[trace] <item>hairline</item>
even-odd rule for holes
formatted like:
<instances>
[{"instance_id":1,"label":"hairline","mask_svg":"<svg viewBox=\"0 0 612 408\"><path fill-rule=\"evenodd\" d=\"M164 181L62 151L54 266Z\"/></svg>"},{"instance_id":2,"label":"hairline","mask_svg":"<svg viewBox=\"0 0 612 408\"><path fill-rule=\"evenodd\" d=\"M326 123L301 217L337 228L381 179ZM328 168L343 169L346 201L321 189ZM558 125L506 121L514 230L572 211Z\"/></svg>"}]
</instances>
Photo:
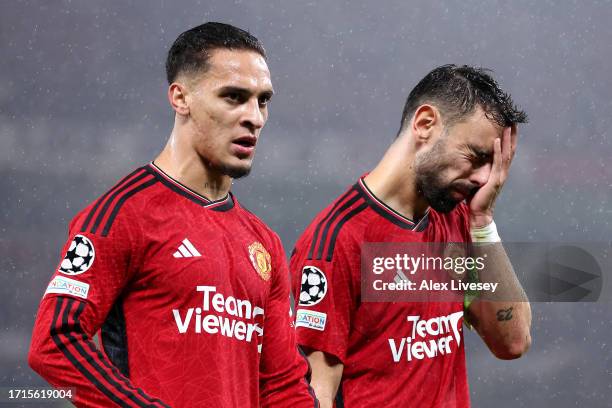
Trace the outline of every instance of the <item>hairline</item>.
<instances>
[{"instance_id":1,"label":"hairline","mask_svg":"<svg viewBox=\"0 0 612 408\"><path fill-rule=\"evenodd\" d=\"M477 102L475 102L471 110L463 112L457 109L445 107L443 102L441 102L429 99L430 100L425 100L417 105L410 115L407 115L404 123L402 123L399 133L402 133L413 119L415 114L421 106L428 105L435 107L439 112L442 118L444 125L445 126L450 128L457 124L465 122L480 109L483 113L486 119L496 126L504 127L504 125L497 122L493 114L485 108L484 104ZM455 114L450 112L455 111Z\"/></svg>"},{"instance_id":2,"label":"hairline","mask_svg":"<svg viewBox=\"0 0 612 408\"><path fill-rule=\"evenodd\" d=\"M466 112L462 112L454 115L450 115L450 119L448 113L443 112L444 108L442 109L439 102L428 100L430 101L425 101L416 106L412 114L408 116L410 119L405 121L399 129L396 138L406 131L413 119L416 112L421 106L428 105L435 107L439 112L442 118L443 128L443 132L454 127L456 125L467 122L479 109L482 110L483 115L489 122L495 126L504 127L502 124L500 124L486 111L481 103L475 103L471 110Z\"/></svg>"},{"instance_id":3,"label":"hairline","mask_svg":"<svg viewBox=\"0 0 612 408\"><path fill-rule=\"evenodd\" d=\"M226 50L234 52L250 52L261 56L267 64L267 56L259 51L255 49L247 47L214 46L201 51L199 52L205 54L204 62L197 65L197 67L186 69L182 69L177 72L174 80L170 85L175 82L179 82L181 78L185 78L186 81L192 83L200 79L201 76L205 74L210 70L211 65L209 62L213 55L213 52L219 50Z\"/></svg>"}]
</instances>

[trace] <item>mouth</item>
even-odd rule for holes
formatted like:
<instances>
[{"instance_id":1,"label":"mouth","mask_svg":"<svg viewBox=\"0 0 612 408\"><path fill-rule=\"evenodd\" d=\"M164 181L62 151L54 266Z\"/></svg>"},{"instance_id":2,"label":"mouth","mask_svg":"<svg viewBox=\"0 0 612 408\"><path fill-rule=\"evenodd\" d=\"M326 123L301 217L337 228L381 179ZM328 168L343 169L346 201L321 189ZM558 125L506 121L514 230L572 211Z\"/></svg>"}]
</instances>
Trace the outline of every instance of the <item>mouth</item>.
<instances>
[{"instance_id":1,"label":"mouth","mask_svg":"<svg viewBox=\"0 0 612 408\"><path fill-rule=\"evenodd\" d=\"M456 202L460 202L465 200L466 199L466 195L462 192L457 190L453 190L452 192L451 190L451 195L452 199Z\"/></svg>"},{"instance_id":2,"label":"mouth","mask_svg":"<svg viewBox=\"0 0 612 408\"><path fill-rule=\"evenodd\" d=\"M233 140L232 145L234 153L240 158L247 158L253 155L257 141L257 139L255 136L247 135L248 136L243 136Z\"/></svg>"},{"instance_id":3,"label":"mouth","mask_svg":"<svg viewBox=\"0 0 612 408\"><path fill-rule=\"evenodd\" d=\"M251 135L247 136L244 136L236 139L232 141L232 143L246 148L254 148L257 142L257 138L254 136L249 136Z\"/></svg>"},{"instance_id":4,"label":"mouth","mask_svg":"<svg viewBox=\"0 0 612 408\"><path fill-rule=\"evenodd\" d=\"M470 200L476 193L478 191L478 187L476 187L470 188L467 187L463 188L457 188L453 190L453 198L457 200L458 201Z\"/></svg>"}]
</instances>

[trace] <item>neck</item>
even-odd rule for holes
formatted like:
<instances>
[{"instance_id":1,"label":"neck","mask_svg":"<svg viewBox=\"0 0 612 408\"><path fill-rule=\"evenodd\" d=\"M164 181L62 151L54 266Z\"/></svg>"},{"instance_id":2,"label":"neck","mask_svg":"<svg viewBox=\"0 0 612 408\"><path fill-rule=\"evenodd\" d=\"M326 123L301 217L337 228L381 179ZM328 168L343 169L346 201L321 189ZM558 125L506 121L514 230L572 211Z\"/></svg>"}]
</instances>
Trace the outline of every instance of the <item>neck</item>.
<instances>
[{"instance_id":1,"label":"neck","mask_svg":"<svg viewBox=\"0 0 612 408\"><path fill-rule=\"evenodd\" d=\"M368 174L364 180L368 187L377 197L394 210L406 217L415 221L423 217L428 207L427 202L417 190L414 166L415 150L410 142L409 135L401 134L389 148L382 159L372 172Z\"/></svg>"},{"instance_id":2,"label":"neck","mask_svg":"<svg viewBox=\"0 0 612 408\"><path fill-rule=\"evenodd\" d=\"M230 191L232 180L229 176L221 174L210 167L188 142L188 138L175 128L172 132L166 145L162 152L155 159L153 163L170 176L187 187L212 201L218 200L224 198Z\"/></svg>"}]
</instances>

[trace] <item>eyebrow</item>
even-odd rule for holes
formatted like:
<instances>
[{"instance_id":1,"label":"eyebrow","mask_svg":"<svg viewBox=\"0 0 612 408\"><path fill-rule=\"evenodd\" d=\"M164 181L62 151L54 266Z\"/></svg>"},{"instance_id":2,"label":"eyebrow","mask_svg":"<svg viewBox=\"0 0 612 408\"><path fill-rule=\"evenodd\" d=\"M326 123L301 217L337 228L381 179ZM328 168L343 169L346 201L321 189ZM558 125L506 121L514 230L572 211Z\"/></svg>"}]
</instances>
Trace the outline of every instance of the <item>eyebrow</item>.
<instances>
[{"instance_id":1,"label":"eyebrow","mask_svg":"<svg viewBox=\"0 0 612 408\"><path fill-rule=\"evenodd\" d=\"M245 96L249 96L255 93L246 88L235 86L223 86L219 91L219 93L228 93L233 92L238 93ZM273 96L275 90L271 89L270 89L260 92L258 96L263 96L269 99Z\"/></svg>"},{"instance_id":2,"label":"eyebrow","mask_svg":"<svg viewBox=\"0 0 612 408\"><path fill-rule=\"evenodd\" d=\"M480 158L490 158L492 155L492 151L483 149L477 146L470 145L469 147L473 152L476 155Z\"/></svg>"}]
</instances>

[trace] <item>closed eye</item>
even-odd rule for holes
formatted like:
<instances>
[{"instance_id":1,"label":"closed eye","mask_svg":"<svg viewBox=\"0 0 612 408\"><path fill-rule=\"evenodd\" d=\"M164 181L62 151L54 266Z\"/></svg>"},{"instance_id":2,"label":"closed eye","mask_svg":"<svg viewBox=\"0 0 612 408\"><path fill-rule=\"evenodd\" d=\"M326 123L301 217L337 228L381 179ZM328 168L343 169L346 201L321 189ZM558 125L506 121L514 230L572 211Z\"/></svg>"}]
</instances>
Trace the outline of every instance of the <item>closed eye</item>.
<instances>
[{"instance_id":1,"label":"closed eye","mask_svg":"<svg viewBox=\"0 0 612 408\"><path fill-rule=\"evenodd\" d=\"M481 166L486 164L492 162L492 153L473 146L469 146L470 154L470 158L472 162L478 166Z\"/></svg>"},{"instance_id":2,"label":"closed eye","mask_svg":"<svg viewBox=\"0 0 612 408\"><path fill-rule=\"evenodd\" d=\"M485 164L491 161L491 157L489 154L483 153L481 153L477 155L476 154L475 161L480 164Z\"/></svg>"}]
</instances>

